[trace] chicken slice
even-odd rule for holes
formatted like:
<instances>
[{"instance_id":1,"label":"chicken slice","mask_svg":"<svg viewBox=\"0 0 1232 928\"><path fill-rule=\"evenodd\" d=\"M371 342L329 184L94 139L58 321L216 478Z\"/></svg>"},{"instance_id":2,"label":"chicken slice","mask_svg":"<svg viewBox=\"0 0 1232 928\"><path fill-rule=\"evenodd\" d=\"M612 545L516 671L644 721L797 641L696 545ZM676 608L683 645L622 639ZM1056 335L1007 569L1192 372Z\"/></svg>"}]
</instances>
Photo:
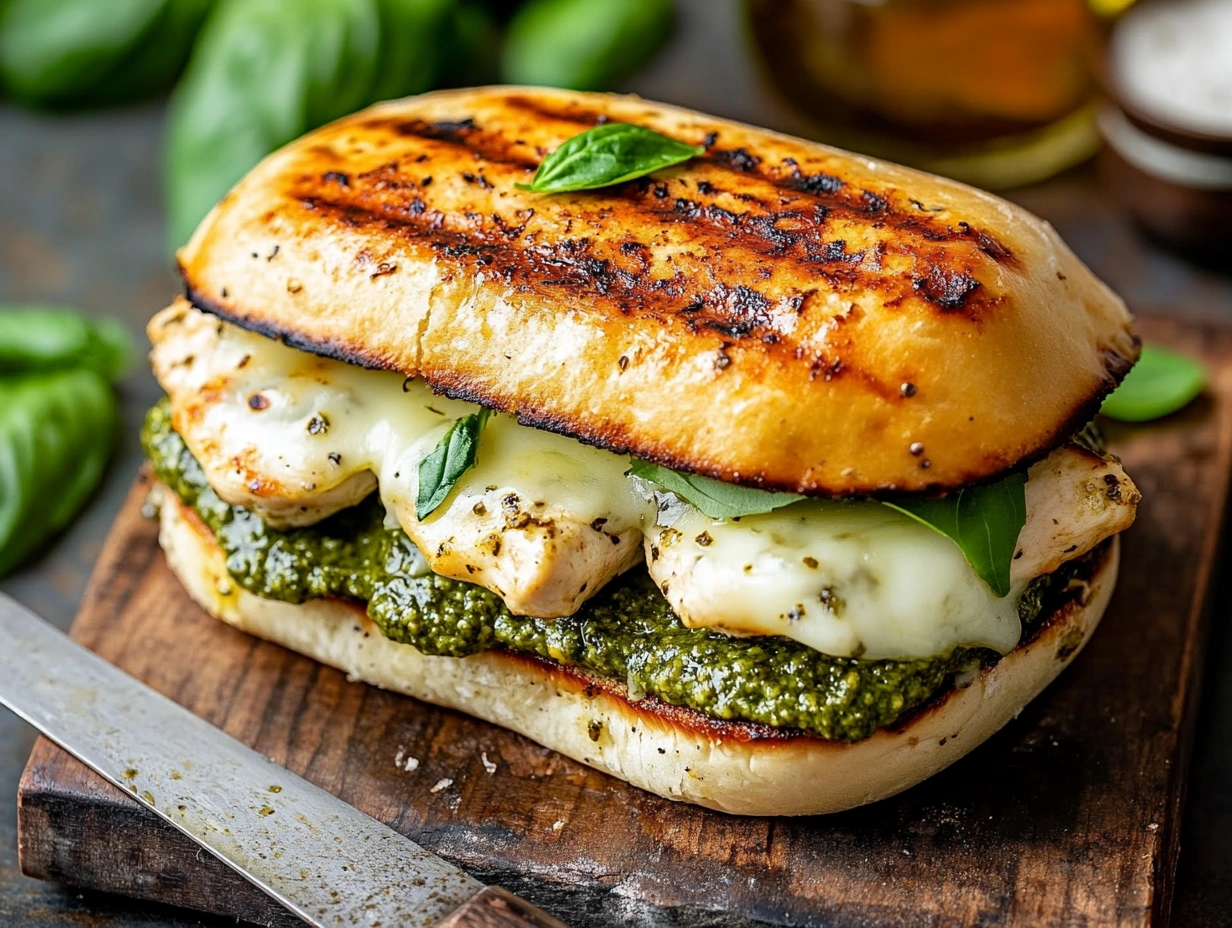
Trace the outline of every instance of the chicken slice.
<instances>
[{"instance_id":1,"label":"chicken slice","mask_svg":"<svg viewBox=\"0 0 1232 928\"><path fill-rule=\"evenodd\" d=\"M641 560L641 520L654 509L626 480L627 459L554 434L520 426L510 416L493 416L480 438L477 466L465 473L441 506L422 522L417 517L418 467L455 421L479 408L435 394L422 382L309 354L221 321L181 301L157 315L149 325L154 373L171 398L174 426L202 466L208 481L223 500L252 510L273 527L310 525L367 497L378 485L388 512L419 547L436 573L477 583L499 594L514 613L546 617L568 616L612 578Z\"/></svg>"}]
</instances>

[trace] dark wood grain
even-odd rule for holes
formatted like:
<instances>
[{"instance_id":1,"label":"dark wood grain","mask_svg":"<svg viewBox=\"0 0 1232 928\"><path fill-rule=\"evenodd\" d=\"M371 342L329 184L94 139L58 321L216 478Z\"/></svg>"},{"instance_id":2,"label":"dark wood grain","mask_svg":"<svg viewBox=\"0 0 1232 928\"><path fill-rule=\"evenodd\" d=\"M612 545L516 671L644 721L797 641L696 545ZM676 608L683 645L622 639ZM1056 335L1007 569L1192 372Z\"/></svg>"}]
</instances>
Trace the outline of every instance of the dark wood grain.
<instances>
[{"instance_id":1,"label":"dark wood grain","mask_svg":"<svg viewBox=\"0 0 1232 928\"><path fill-rule=\"evenodd\" d=\"M833 817L791 820L734 818L662 800L554 754L502 729L346 680L343 675L212 621L187 600L155 549L154 528L139 516L140 487L120 514L72 631L82 642L257 749L490 882L502 884L573 925L773 923L861 928L874 925L1161 925L1169 909L1210 589L1232 465L1232 330L1149 317L1143 334L1207 358L1214 376L1210 393L1181 414L1150 426L1109 428L1110 440L1145 494L1138 523L1125 539L1121 582L1103 625L1081 658L1009 727L960 763L900 797ZM193 846L51 746L40 743L22 780L20 822L23 867L33 875L266 920L274 915L263 897L197 854Z\"/></svg>"},{"instance_id":2,"label":"dark wood grain","mask_svg":"<svg viewBox=\"0 0 1232 928\"><path fill-rule=\"evenodd\" d=\"M568 928L560 922L499 887L487 887L438 924L437 928Z\"/></svg>"}]
</instances>

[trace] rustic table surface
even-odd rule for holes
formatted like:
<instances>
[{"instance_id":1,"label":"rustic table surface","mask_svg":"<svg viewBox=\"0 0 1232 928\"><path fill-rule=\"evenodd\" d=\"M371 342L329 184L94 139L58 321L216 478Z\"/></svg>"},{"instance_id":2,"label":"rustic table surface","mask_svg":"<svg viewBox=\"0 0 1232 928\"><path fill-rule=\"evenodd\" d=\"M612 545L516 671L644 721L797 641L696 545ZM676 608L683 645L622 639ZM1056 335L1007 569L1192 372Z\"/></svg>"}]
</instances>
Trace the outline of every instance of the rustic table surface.
<instances>
[{"instance_id":1,"label":"rustic table surface","mask_svg":"<svg viewBox=\"0 0 1232 928\"><path fill-rule=\"evenodd\" d=\"M61 116L31 115L0 102L0 301L68 304L124 318L140 342L144 321L177 291L161 220L160 147L162 104ZM1194 266L1148 243L1101 193L1093 170L1086 166L1039 185L1011 193L1012 198L1050 220L1093 270L1136 306L1232 323L1232 279ZM1177 927L1232 925L1232 738L1232 637L1224 620L1231 613L1226 555L1210 644L1173 915ZM646 95L753 122L790 129L793 122L762 90L735 27L735 3L690 0L682 4L685 23L674 45L630 87ZM0 711L0 925L129 927L219 925L226 922L39 883L21 876L16 862L14 795L34 734L11 716ZM149 374L140 368L121 386L126 430L104 485L80 520L39 559L0 586L62 628L69 624L105 534L139 464L136 433L141 415L159 392Z\"/></svg>"}]
</instances>

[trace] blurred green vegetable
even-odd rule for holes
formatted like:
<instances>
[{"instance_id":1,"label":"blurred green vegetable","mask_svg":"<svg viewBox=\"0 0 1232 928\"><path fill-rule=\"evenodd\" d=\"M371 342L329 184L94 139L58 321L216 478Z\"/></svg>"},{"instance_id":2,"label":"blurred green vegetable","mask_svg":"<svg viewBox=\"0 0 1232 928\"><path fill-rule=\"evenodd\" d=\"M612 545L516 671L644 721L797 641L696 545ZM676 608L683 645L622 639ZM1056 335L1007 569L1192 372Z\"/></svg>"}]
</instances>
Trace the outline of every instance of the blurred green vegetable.
<instances>
[{"instance_id":1,"label":"blurred green vegetable","mask_svg":"<svg viewBox=\"0 0 1232 928\"><path fill-rule=\"evenodd\" d=\"M451 35L458 12L455 0L376 0L380 21L380 45L376 67L376 81L372 86L363 88L363 104L425 91L435 86L451 49Z\"/></svg>"},{"instance_id":2,"label":"blurred green vegetable","mask_svg":"<svg viewBox=\"0 0 1232 928\"><path fill-rule=\"evenodd\" d=\"M187 71L172 99L167 141L167 196L170 231L175 245L183 243L198 222L222 195L266 154L313 127L360 107L374 81L380 30L378 12L374 0L221 0L206 26Z\"/></svg>"},{"instance_id":3,"label":"blurred green vegetable","mask_svg":"<svg viewBox=\"0 0 1232 928\"><path fill-rule=\"evenodd\" d=\"M1140 359L1119 387L1104 402L1100 412L1111 418L1131 422L1144 422L1163 417L1184 407L1201 393L1206 383L1207 375L1202 365L1186 356L1154 345L1143 345Z\"/></svg>"},{"instance_id":4,"label":"blurred green vegetable","mask_svg":"<svg viewBox=\"0 0 1232 928\"><path fill-rule=\"evenodd\" d=\"M123 373L133 352L127 331L116 321L86 319L68 309L0 306L0 577L7 573L52 535L65 526L98 483L113 446L118 415L111 381Z\"/></svg>"},{"instance_id":5,"label":"blurred green vegetable","mask_svg":"<svg viewBox=\"0 0 1232 928\"><path fill-rule=\"evenodd\" d=\"M36 307L8 307L0 305L0 374L40 371L73 367L87 368L110 380L117 379L127 369L132 353L131 340L126 329L115 320L89 320L68 309Z\"/></svg>"},{"instance_id":6,"label":"blurred green vegetable","mask_svg":"<svg viewBox=\"0 0 1232 928\"><path fill-rule=\"evenodd\" d=\"M111 452L116 430L116 404L109 382L93 370L79 368L0 377L0 577L11 570L68 522L96 486Z\"/></svg>"},{"instance_id":7,"label":"blurred green vegetable","mask_svg":"<svg viewBox=\"0 0 1232 928\"><path fill-rule=\"evenodd\" d=\"M518 10L510 23L501 64L501 79L510 83L556 86L582 90L609 89L647 63L670 38L676 21L673 0L531 0Z\"/></svg>"},{"instance_id":8,"label":"blurred green vegetable","mask_svg":"<svg viewBox=\"0 0 1232 928\"><path fill-rule=\"evenodd\" d=\"M480 0L479 5L483 6L499 23L506 23L511 18L521 4L522 0Z\"/></svg>"},{"instance_id":9,"label":"blurred green vegetable","mask_svg":"<svg viewBox=\"0 0 1232 928\"><path fill-rule=\"evenodd\" d=\"M221 0L207 23L187 71L172 100L167 153L169 232L173 246L181 245L216 201L265 155L307 131L383 98L429 90L440 73L445 34L454 5L452 0Z\"/></svg>"},{"instance_id":10,"label":"blurred green vegetable","mask_svg":"<svg viewBox=\"0 0 1232 928\"><path fill-rule=\"evenodd\" d=\"M502 36L500 27L488 6L477 2L467 2L457 3L450 19L446 33L442 69L438 79L438 86L480 86L498 81Z\"/></svg>"},{"instance_id":11,"label":"blurred green vegetable","mask_svg":"<svg viewBox=\"0 0 1232 928\"><path fill-rule=\"evenodd\" d=\"M0 81L14 98L27 104L59 107L121 102L151 95L168 87L184 67L198 31L214 0L10 0L0 4Z\"/></svg>"}]
</instances>

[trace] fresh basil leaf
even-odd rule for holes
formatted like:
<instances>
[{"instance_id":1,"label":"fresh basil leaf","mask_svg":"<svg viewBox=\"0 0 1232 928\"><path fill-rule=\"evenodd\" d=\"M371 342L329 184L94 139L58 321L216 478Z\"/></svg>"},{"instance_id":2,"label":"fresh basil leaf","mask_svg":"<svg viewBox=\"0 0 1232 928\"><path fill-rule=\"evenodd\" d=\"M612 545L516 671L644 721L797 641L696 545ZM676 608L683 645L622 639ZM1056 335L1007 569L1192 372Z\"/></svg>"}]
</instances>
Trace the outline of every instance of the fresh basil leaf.
<instances>
[{"instance_id":1,"label":"fresh basil leaf","mask_svg":"<svg viewBox=\"0 0 1232 928\"><path fill-rule=\"evenodd\" d=\"M806 498L797 494L769 491L733 485L702 476L678 472L646 461L632 459L630 474L649 481L673 493L696 508L708 517L716 519L730 519L769 512Z\"/></svg>"},{"instance_id":2,"label":"fresh basil leaf","mask_svg":"<svg viewBox=\"0 0 1232 928\"><path fill-rule=\"evenodd\" d=\"M1019 536L1026 520L1025 491L1027 473L1021 470L995 483L966 488L941 499L900 499L882 502L955 541L980 578L1001 598L1010 593L1010 571Z\"/></svg>"},{"instance_id":3,"label":"fresh basil leaf","mask_svg":"<svg viewBox=\"0 0 1232 928\"><path fill-rule=\"evenodd\" d=\"M113 104L150 96L168 88L185 65L197 33L215 0L9 0L0 3L0 78L13 97L27 104L61 107L78 107L90 104Z\"/></svg>"},{"instance_id":4,"label":"fresh basil leaf","mask_svg":"<svg viewBox=\"0 0 1232 928\"><path fill-rule=\"evenodd\" d=\"M0 373L26 372L79 367L88 368L111 380L117 379L126 371L132 356L131 338L121 322L107 319L88 319L72 310L50 307L0 305Z\"/></svg>"},{"instance_id":5,"label":"fresh basil leaf","mask_svg":"<svg viewBox=\"0 0 1232 928\"><path fill-rule=\"evenodd\" d=\"M618 184L688 160L703 153L705 148L688 145L644 127L621 123L605 123L571 137L541 162L530 184L518 184L517 188L547 194L596 189Z\"/></svg>"},{"instance_id":6,"label":"fresh basil leaf","mask_svg":"<svg viewBox=\"0 0 1232 928\"><path fill-rule=\"evenodd\" d=\"M1104 402L1100 412L1111 418L1129 422L1143 422L1163 417L1183 408L1201 393L1207 382L1207 373L1203 366L1189 357L1167 349L1148 344L1143 346L1140 358L1119 387Z\"/></svg>"},{"instance_id":7,"label":"fresh basil leaf","mask_svg":"<svg viewBox=\"0 0 1232 928\"><path fill-rule=\"evenodd\" d=\"M68 523L98 484L114 443L117 419L116 402L109 383L94 370L74 369L0 377L0 576L5 575Z\"/></svg>"},{"instance_id":8,"label":"fresh basil leaf","mask_svg":"<svg viewBox=\"0 0 1232 928\"><path fill-rule=\"evenodd\" d=\"M476 463L479 437L491 414L490 410L483 409L478 412L460 418L453 424L430 454L420 462L418 469L418 487L416 505L417 518L422 521L430 516L449 494L460 477Z\"/></svg>"},{"instance_id":9,"label":"fresh basil leaf","mask_svg":"<svg viewBox=\"0 0 1232 928\"><path fill-rule=\"evenodd\" d=\"M530 0L519 9L510 22L501 64L501 79L505 83L562 87L578 90L609 90L647 64L671 38L677 20L673 0Z\"/></svg>"}]
</instances>

